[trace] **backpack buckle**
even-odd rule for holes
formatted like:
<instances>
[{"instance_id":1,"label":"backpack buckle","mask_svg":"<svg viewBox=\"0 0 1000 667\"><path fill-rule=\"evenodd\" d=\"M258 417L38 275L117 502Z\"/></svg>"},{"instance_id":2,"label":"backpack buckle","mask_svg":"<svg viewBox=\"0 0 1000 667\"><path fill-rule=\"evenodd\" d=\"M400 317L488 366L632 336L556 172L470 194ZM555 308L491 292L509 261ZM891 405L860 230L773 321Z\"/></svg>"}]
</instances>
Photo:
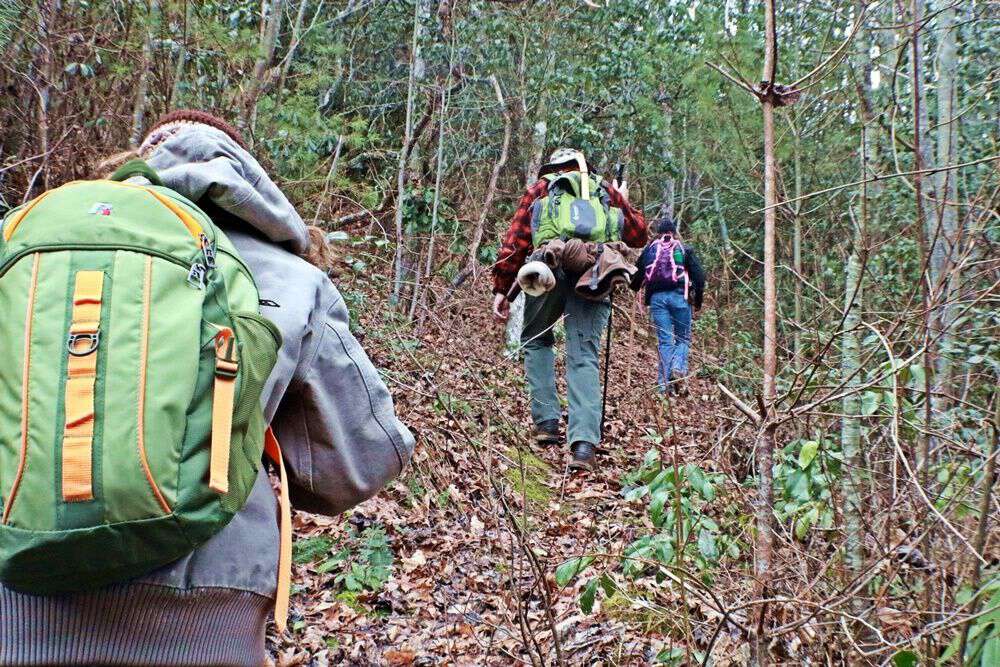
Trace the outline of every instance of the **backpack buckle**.
<instances>
[{"instance_id":1,"label":"backpack buckle","mask_svg":"<svg viewBox=\"0 0 1000 667\"><path fill-rule=\"evenodd\" d=\"M93 332L71 333L68 336L67 345L68 353L73 356L80 357L87 356L96 351L99 345L100 335L98 330ZM77 342L88 341L88 348L81 350L77 348Z\"/></svg>"},{"instance_id":2,"label":"backpack buckle","mask_svg":"<svg viewBox=\"0 0 1000 667\"><path fill-rule=\"evenodd\" d=\"M215 335L215 343L216 357L215 374L218 375L235 378L238 371L238 359L236 355L236 341L232 329L224 328Z\"/></svg>"}]
</instances>

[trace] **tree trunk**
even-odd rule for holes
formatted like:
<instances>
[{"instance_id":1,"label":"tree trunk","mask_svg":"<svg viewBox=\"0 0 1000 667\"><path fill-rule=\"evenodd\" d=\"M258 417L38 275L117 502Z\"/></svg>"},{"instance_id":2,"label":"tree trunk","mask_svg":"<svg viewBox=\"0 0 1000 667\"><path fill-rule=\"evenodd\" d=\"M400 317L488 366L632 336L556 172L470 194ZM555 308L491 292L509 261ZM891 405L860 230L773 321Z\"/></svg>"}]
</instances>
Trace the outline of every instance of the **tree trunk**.
<instances>
[{"instance_id":1,"label":"tree trunk","mask_svg":"<svg viewBox=\"0 0 1000 667\"><path fill-rule=\"evenodd\" d=\"M801 368L803 364L802 341L801 335L803 324L802 261L801 248L802 242L801 213L802 201L796 201L793 210L794 217L793 224L793 269L795 273L794 294L794 317L793 356L795 368ZM801 196L802 184L801 154L800 135L797 127L794 132L794 195L797 200Z\"/></svg>"},{"instance_id":2,"label":"tree trunk","mask_svg":"<svg viewBox=\"0 0 1000 667\"><path fill-rule=\"evenodd\" d=\"M860 573L863 561L863 545L862 524L860 516L862 501L858 477L862 469L860 452L861 434L861 399L857 393L850 393L843 398L842 405L841 445L845 464L841 481L843 494L846 542L845 547L846 563L851 577ZM860 219L856 221L853 241L845 272L844 303L845 311L841 363L841 375L846 383L845 390L850 391L859 386L860 352L858 331L861 323L862 289L862 269L858 249L863 240L861 229L864 225L867 205L864 200L868 195L863 193L859 213Z\"/></svg>"},{"instance_id":3,"label":"tree trunk","mask_svg":"<svg viewBox=\"0 0 1000 667\"><path fill-rule=\"evenodd\" d=\"M282 62L276 90L276 95L280 99L285 87L287 77L294 59L296 52L300 42L302 25L303 25L305 13L308 5L308 0L301 0L298 9L291 33L288 49L288 52ZM317 11L318 12L322 7L322 1Z\"/></svg>"},{"instance_id":4,"label":"tree trunk","mask_svg":"<svg viewBox=\"0 0 1000 667\"><path fill-rule=\"evenodd\" d=\"M130 146L134 148L139 146L144 134L144 124L148 95L148 79L152 56L152 36L154 15L156 7L156 0L152 1L147 6L147 13L144 28L143 45L132 115L132 128L130 134Z\"/></svg>"},{"instance_id":5,"label":"tree trunk","mask_svg":"<svg viewBox=\"0 0 1000 667\"><path fill-rule=\"evenodd\" d=\"M843 498L843 512L845 523L845 559L849 573L848 577L852 578L861 572L863 560L863 540L860 514L862 506L858 477L862 469L860 453L861 433L861 400L858 393L848 393L842 401L841 445L845 463L841 483ZM841 376L845 384L845 390L850 392L860 386L860 355L859 332L863 299L862 282L862 269L860 255L863 245L868 206L867 184L862 184L857 212L853 224L854 229L845 272L844 297L844 330L841 355ZM867 174L867 160L868 154L866 121L862 121L860 149L861 174ZM852 604L856 612L860 605Z\"/></svg>"},{"instance_id":6,"label":"tree trunk","mask_svg":"<svg viewBox=\"0 0 1000 667\"><path fill-rule=\"evenodd\" d=\"M168 108L174 108L185 105L179 103L181 96L181 89L188 50L187 46L188 40L188 36L192 30L194 0L184 0L185 9L183 33L183 37L179 47L178 54L171 91L170 98L168 102Z\"/></svg>"},{"instance_id":7,"label":"tree trunk","mask_svg":"<svg viewBox=\"0 0 1000 667\"><path fill-rule=\"evenodd\" d=\"M531 149L526 167L524 184L527 189L537 180L537 175L543 161L547 138L548 125L546 121L547 101L543 95L539 101L535 116L540 119L534 125L531 142ZM516 349L519 344L524 318L524 310L525 296L521 292L511 304L510 313L506 327L506 335L508 346L512 349Z\"/></svg>"},{"instance_id":8,"label":"tree trunk","mask_svg":"<svg viewBox=\"0 0 1000 667\"><path fill-rule=\"evenodd\" d=\"M775 154L774 108L770 90L775 80L777 53L774 0L765 0L765 54L761 81L764 94L761 98L763 119L764 161L764 305L763 375L762 386L765 411L756 444L758 491L756 514L757 540L755 551L755 598L764 598L771 576L773 533L773 454L775 444L775 427L777 356L776 234L777 168ZM761 629L754 641L754 660L757 665L768 664L765 607L760 607L760 621L754 624Z\"/></svg>"},{"instance_id":9,"label":"tree trunk","mask_svg":"<svg viewBox=\"0 0 1000 667\"><path fill-rule=\"evenodd\" d=\"M57 0L44 0L38 4L38 42L34 49L34 60L33 65L37 96L37 120L38 152L41 156L38 170L34 176L40 176L42 189L47 190L49 186L48 169L49 155L49 123L48 116L51 87L53 76L52 68L51 33L61 3ZM25 200L30 199L33 189L30 185L24 196ZM37 179L33 176L32 183Z\"/></svg>"},{"instance_id":10,"label":"tree trunk","mask_svg":"<svg viewBox=\"0 0 1000 667\"><path fill-rule=\"evenodd\" d=\"M934 359L932 332L933 291L929 283L933 280L933 246L928 248L928 242L934 243L934 235L928 240L927 220L924 209L924 195L930 191L930 181L925 175L917 174L913 180L914 189L920 265L924 265L925 259L931 259L929 269L920 275L923 311L922 327L924 384L924 401L923 432L920 439L920 450L915 483L928 491L931 481L930 458L933 447L933 399L932 390ZM913 146L915 162L915 171L922 171L929 162L929 142L926 136L927 124L922 65L922 47L919 39L923 21L923 0L911 0L911 32L910 37L911 57L912 104L914 128ZM931 590L928 586L922 593L922 603L929 622L933 619ZM932 545L933 525L924 534L921 546L925 551ZM924 648L930 650L930 641L925 639Z\"/></svg>"},{"instance_id":11,"label":"tree trunk","mask_svg":"<svg viewBox=\"0 0 1000 667\"><path fill-rule=\"evenodd\" d=\"M733 255L733 251L729 234L728 225L723 213L718 194L718 188L713 188L713 200L714 210L718 218L720 235L722 243L722 257L723 265L722 286L724 304L729 305L730 285L730 262ZM720 317L724 314L720 311Z\"/></svg>"},{"instance_id":12,"label":"tree trunk","mask_svg":"<svg viewBox=\"0 0 1000 667\"><path fill-rule=\"evenodd\" d=\"M273 60L282 19L284 6L284 0L271 0L266 15L257 58L254 67L254 74L250 81L247 93L242 124L243 128L249 127L252 133L255 125L257 101L267 82L269 68Z\"/></svg>"},{"instance_id":13,"label":"tree trunk","mask_svg":"<svg viewBox=\"0 0 1000 667\"><path fill-rule=\"evenodd\" d=\"M495 195L500 174L507 162L512 130L511 116L498 81L495 75L490 75L489 80L496 95L500 111L504 120L504 133L500 155L493 167L488 184L484 201L479 218L473 231L472 239L469 248L466 271L474 271L478 263L478 252L484 234L485 226Z\"/></svg>"},{"instance_id":14,"label":"tree trunk","mask_svg":"<svg viewBox=\"0 0 1000 667\"><path fill-rule=\"evenodd\" d=\"M441 196L442 178L444 169L443 158L447 113L451 88L451 74L453 70L455 51L455 46L452 42L449 56L448 69L449 74L441 87L441 96L437 137L435 180L431 222L425 267L422 274L418 265L408 318L413 319L415 314L418 303L422 300L426 306L427 294L432 273L435 254L435 240ZM427 311L425 307L417 328L422 329ZM424 282L423 295L421 295L421 282ZM499 93L499 85L493 77L495 83Z\"/></svg>"},{"instance_id":15,"label":"tree trunk","mask_svg":"<svg viewBox=\"0 0 1000 667\"><path fill-rule=\"evenodd\" d=\"M429 0L417 0L415 4L412 30L411 57L408 80L403 142L400 150L397 171L397 198L394 217L396 234L396 245L394 263L394 277L390 303L394 306L399 306L408 269L404 264L406 260L404 253L406 242L403 226L403 208L406 192L408 157L413 139L413 111L418 75L422 76L423 62L420 48L422 16Z\"/></svg>"},{"instance_id":16,"label":"tree trunk","mask_svg":"<svg viewBox=\"0 0 1000 667\"><path fill-rule=\"evenodd\" d=\"M911 33L910 37L911 59L912 104L914 128L913 145L916 171L923 171L929 162L929 142L926 137L927 121L926 108L923 103L924 95L920 33L923 21L923 0L911 0ZM931 261L931 276L922 275L920 280L923 297L923 339L925 346L923 358L925 381L924 433L921 439L921 449L918 467L922 468L928 464L932 442L931 432L933 424L932 397L933 359L931 329L932 293L927 279L933 280L933 261ZM913 180L915 199L916 225L921 264L930 252L933 258L933 247L929 248L928 243L932 243L933 235L929 238L924 206L925 193L930 190L928 176L919 174ZM923 480L927 480L927 470L924 469Z\"/></svg>"},{"instance_id":17,"label":"tree trunk","mask_svg":"<svg viewBox=\"0 0 1000 667\"><path fill-rule=\"evenodd\" d=\"M936 174L936 185L938 220L931 263L932 269L933 300L936 305L932 334L936 339L937 350L932 401L936 429L946 431L950 428L943 418L950 404L946 394L950 388L951 362L949 355L939 351L948 349L956 309L950 305L953 288L961 283L955 261L960 237L956 204L958 198L957 173L947 170ZM956 55L956 10L953 2L938 0L940 10L938 28L939 40L937 58L937 92L936 161L938 166L954 164L956 155L955 141L957 120L955 114L957 60Z\"/></svg>"},{"instance_id":18,"label":"tree trunk","mask_svg":"<svg viewBox=\"0 0 1000 667\"><path fill-rule=\"evenodd\" d=\"M845 524L845 559L848 570L848 578L852 580L862 574L864 566L864 544L862 512L866 510L862 493L861 473L865 468L861 450L862 422L862 402L859 393L847 393L842 402L841 445L845 463L841 483ZM858 207L854 216L853 233L845 274L844 297L844 331L841 356L841 375L847 391L857 390L861 383L860 371L861 365L860 332L863 301L863 256L867 256L867 233L870 211L870 194L875 194L877 185L864 182L860 186ZM860 33L855 59L856 88L858 95L858 114L861 125L859 152L860 174L862 180L867 179L872 171L872 148L869 131L875 120L871 95L871 76L872 68L869 33L864 26ZM852 612L857 616L863 612L864 605L858 597L851 601ZM855 2L855 11L859 14L865 11L864 2Z\"/></svg>"}]
</instances>

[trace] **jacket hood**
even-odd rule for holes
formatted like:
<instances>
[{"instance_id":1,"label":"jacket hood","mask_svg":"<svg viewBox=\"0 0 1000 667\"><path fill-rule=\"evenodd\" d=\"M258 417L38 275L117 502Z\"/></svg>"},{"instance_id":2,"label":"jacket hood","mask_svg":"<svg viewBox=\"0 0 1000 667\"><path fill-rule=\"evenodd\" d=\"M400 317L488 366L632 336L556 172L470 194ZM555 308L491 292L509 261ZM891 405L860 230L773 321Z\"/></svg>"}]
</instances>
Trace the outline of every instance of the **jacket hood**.
<instances>
[{"instance_id":1,"label":"jacket hood","mask_svg":"<svg viewBox=\"0 0 1000 667\"><path fill-rule=\"evenodd\" d=\"M204 124L193 124L183 128L155 147L145 160L167 186L196 203L205 199L238 218L273 242L285 245L296 254L303 254L310 244L306 225L289 201L253 156L222 131Z\"/></svg>"}]
</instances>

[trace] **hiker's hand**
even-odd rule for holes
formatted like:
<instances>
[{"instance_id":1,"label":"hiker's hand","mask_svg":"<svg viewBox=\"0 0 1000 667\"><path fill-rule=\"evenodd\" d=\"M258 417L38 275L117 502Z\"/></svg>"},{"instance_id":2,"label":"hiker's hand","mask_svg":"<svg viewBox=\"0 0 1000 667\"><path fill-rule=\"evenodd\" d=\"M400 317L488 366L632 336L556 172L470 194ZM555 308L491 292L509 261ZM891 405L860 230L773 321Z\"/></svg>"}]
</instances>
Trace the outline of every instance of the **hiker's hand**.
<instances>
[{"instance_id":1,"label":"hiker's hand","mask_svg":"<svg viewBox=\"0 0 1000 667\"><path fill-rule=\"evenodd\" d=\"M627 181L619 183L615 183L616 188L622 196L623 198L627 200L629 195L629 189Z\"/></svg>"},{"instance_id":2,"label":"hiker's hand","mask_svg":"<svg viewBox=\"0 0 1000 667\"><path fill-rule=\"evenodd\" d=\"M639 312L644 316L648 314L648 309L645 303L643 292L641 289L636 293L636 302Z\"/></svg>"},{"instance_id":3,"label":"hiker's hand","mask_svg":"<svg viewBox=\"0 0 1000 667\"><path fill-rule=\"evenodd\" d=\"M493 309L493 314L497 321L504 322L508 319L510 310L510 304L505 295L500 293L494 294Z\"/></svg>"}]
</instances>

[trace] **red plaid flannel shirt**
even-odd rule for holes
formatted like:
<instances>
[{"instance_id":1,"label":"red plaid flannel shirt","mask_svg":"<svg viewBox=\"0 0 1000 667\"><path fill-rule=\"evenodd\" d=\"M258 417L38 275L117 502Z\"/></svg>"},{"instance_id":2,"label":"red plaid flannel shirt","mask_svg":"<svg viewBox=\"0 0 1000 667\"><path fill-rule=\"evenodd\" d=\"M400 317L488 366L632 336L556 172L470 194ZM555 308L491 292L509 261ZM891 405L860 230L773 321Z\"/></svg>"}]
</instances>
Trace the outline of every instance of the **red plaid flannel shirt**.
<instances>
[{"instance_id":1,"label":"red plaid flannel shirt","mask_svg":"<svg viewBox=\"0 0 1000 667\"><path fill-rule=\"evenodd\" d=\"M507 294L515 281L517 273L533 249L531 223L531 206L539 198L544 197L547 193L548 181L540 179L524 193L514 214L493 269L494 284L493 292ZM622 239L629 247L640 248L645 246L648 236L647 226L641 212L630 204L614 186L605 181L604 186L608 191L611 206L622 209L624 216Z\"/></svg>"}]
</instances>

